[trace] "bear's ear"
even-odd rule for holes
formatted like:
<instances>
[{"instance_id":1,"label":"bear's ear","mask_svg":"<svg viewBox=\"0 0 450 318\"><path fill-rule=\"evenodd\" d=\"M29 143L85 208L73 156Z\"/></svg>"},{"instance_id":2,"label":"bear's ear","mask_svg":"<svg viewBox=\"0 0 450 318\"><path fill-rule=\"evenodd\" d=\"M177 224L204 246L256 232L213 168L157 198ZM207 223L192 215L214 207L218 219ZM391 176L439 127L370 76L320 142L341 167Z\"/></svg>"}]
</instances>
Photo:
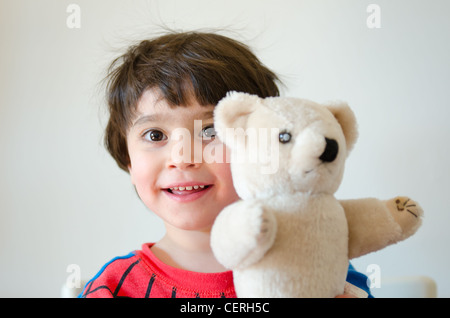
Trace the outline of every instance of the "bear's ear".
<instances>
[{"instance_id":1,"label":"bear's ear","mask_svg":"<svg viewBox=\"0 0 450 318\"><path fill-rule=\"evenodd\" d=\"M356 142L358 137L358 131L356 118L351 108L344 102L340 102L327 105L326 106L332 113L339 123L343 131L346 141L348 154L352 149Z\"/></svg>"},{"instance_id":2,"label":"bear's ear","mask_svg":"<svg viewBox=\"0 0 450 318\"><path fill-rule=\"evenodd\" d=\"M215 108L214 113L214 119L215 129L219 136L219 137L224 136L226 128L246 128L248 117L256 108L259 103L261 103L261 98L255 95L251 95L246 93L234 92L228 92L226 96L221 100L219 102Z\"/></svg>"}]
</instances>

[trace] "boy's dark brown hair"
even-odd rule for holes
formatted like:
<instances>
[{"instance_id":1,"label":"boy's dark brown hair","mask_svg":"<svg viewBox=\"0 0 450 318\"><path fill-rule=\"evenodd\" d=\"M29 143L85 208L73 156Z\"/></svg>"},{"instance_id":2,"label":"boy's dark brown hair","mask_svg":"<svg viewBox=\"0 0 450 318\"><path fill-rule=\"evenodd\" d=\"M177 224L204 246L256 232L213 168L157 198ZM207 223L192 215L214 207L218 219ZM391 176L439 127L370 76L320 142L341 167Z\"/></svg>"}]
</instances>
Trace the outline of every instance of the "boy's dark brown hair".
<instances>
[{"instance_id":1,"label":"boy's dark brown hair","mask_svg":"<svg viewBox=\"0 0 450 318\"><path fill-rule=\"evenodd\" d=\"M247 46L233 39L214 33L190 32L170 33L151 40L145 40L129 48L126 53L114 60L109 67L107 77L107 103L110 117L105 132L105 146L120 168L128 172L129 158L127 146L127 132L136 111L138 102L145 89L156 88L160 90L164 99L172 106L188 106L191 98L195 98L200 105L215 105L225 96L228 91L239 91L257 95L261 97L278 96L279 92L277 85L278 78L273 72L263 65Z\"/></svg>"}]
</instances>

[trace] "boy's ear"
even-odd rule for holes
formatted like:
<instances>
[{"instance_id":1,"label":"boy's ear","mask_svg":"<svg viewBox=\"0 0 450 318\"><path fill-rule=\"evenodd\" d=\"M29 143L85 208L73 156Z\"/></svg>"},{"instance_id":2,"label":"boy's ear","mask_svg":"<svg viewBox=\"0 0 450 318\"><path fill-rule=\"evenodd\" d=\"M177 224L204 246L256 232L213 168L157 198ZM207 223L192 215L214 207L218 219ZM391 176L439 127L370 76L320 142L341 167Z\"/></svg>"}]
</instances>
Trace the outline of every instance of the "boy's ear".
<instances>
[{"instance_id":1,"label":"boy's ear","mask_svg":"<svg viewBox=\"0 0 450 318\"><path fill-rule=\"evenodd\" d=\"M340 102L332 104L326 105L326 106L332 113L339 123L343 131L346 140L347 150L347 154L351 151L357 140L358 136L358 131L356 118L352 110L347 103L343 102Z\"/></svg>"},{"instance_id":2,"label":"boy's ear","mask_svg":"<svg viewBox=\"0 0 450 318\"><path fill-rule=\"evenodd\" d=\"M255 95L251 95L246 93L234 92L235 91L227 93L226 97L219 101L214 111L214 123L215 129L220 139L224 140L226 128L242 128L245 130L248 118L261 102L261 98Z\"/></svg>"}]
</instances>

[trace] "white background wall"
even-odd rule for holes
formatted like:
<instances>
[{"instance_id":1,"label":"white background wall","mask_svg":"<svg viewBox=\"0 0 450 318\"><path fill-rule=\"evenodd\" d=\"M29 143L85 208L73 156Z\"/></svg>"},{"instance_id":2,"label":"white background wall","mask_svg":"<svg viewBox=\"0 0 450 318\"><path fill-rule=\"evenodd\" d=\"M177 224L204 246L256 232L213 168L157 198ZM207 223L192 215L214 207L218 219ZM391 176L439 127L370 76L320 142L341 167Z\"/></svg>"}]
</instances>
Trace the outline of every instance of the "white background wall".
<instances>
[{"instance_id":1,"label":"white background wall","mask_svg":"<svg viewBox=\"0 0 450 318\"><path fill-rule=\"evenodd\" d=\"M280 74L287 86L283 95L306 97L320 102L335 99L347 100L356 112L360 127L360 139L349 159L344 180L337 196L341 198L377 197L386 199L403 193L417 199L425 209L426 216L422 230L408 240L353 262L364 273L369 264L379 264L383 276L428 275L437 281L439 297L450 297L449 251L450 235L449 192L450 118L450 2L446 0L302 0L153 1L137 0L0 0L0 297L58 297L61 286L69 275L66 271L68 264L79 264L83 279L90 279L107 260L140 247L140 243L158 240L163 234L162 223L139 202L127 174L119 170L102 146L102 131L105 124L102 90L99 84L107 64L123 46L161 30L161 25L184 30L203 28L223 28L233 31L225 33L249 44L266 64ZM368 29L366 8L371 2L381 6L381 29ZM81 29L71 29L66 26L67 8L73 2L81 7Z\"/></svg>"}]
</instances>

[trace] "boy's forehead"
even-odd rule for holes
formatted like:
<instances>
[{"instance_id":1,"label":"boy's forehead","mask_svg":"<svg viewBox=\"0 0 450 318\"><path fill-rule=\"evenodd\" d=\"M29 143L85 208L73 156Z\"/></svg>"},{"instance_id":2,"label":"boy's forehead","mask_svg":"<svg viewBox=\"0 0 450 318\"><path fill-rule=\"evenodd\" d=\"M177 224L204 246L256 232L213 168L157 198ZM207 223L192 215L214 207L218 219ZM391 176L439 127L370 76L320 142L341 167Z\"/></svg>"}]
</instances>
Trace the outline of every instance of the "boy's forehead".
<instances>
[{"instance_id":1,"label":"boy's forehead","mask_svg":"<svg viewBox=\"0 0 450 318\"><path fill-rule=\"evenodd\" d=\"M154 89L148 89L144 91L139 99L137 106L137 113L140 114L152 111L158 111L158 107L159 109L160 107L162 111L165 107L169 107L166 101L158 90Z\"/></svg>"},{"instance_id":2,"label":"boy's forehead","mask_svg":"<svg viewBox=\"0 0 450 318\"><path fill-rule=\"evenodd\" d=\"M204 106L200 105L197 101L193 101L190 105L184 106L179 106L171 107L165 99L156 91L150 88L143 93L138 103L134 120L134 125L138 121L155 121L166 120L170 118L183 118L208 119L213 117L214 105Z\"/></svg>"}]
</instances>

